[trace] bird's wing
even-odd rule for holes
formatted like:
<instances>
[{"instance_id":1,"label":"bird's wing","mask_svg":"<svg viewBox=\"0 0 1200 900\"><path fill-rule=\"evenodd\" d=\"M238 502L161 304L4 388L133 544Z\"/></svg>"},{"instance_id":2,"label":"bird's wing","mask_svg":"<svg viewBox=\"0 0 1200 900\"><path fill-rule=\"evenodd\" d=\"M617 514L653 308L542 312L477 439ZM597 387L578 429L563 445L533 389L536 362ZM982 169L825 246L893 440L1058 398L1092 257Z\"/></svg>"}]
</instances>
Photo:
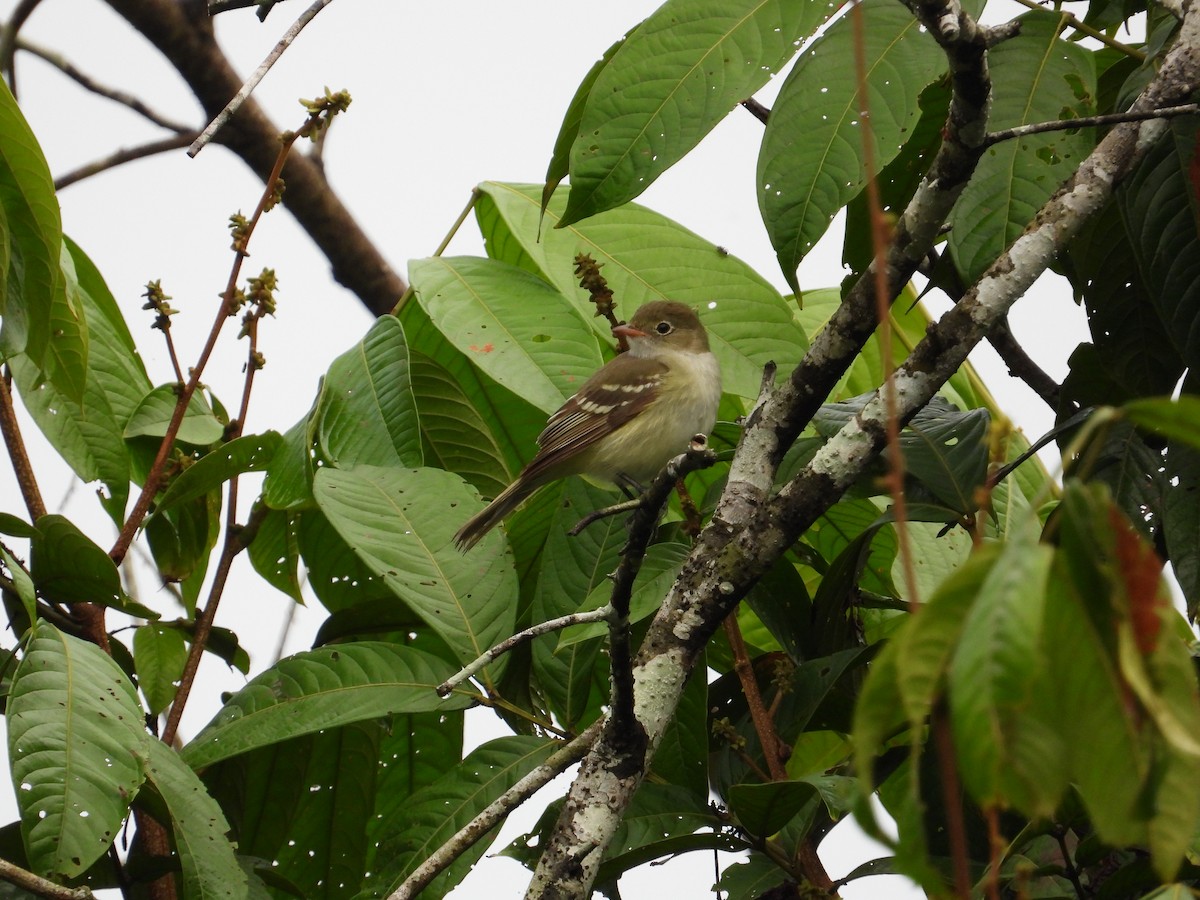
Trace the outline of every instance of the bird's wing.
<instances>
[{"instance_id":1,"label":"bird's wing","mask_svg":"<svg viewBox=\"0 0 1200 900\"><path fill-rule=\"evenodd\" d=\"M570 458L627 423L656 398L668 368L664 363L626 353L616 357L600 369L558 410L549 419L546 427L536 440L541 450L526 469L539 470Z\"/></svg>"}]
</instances>

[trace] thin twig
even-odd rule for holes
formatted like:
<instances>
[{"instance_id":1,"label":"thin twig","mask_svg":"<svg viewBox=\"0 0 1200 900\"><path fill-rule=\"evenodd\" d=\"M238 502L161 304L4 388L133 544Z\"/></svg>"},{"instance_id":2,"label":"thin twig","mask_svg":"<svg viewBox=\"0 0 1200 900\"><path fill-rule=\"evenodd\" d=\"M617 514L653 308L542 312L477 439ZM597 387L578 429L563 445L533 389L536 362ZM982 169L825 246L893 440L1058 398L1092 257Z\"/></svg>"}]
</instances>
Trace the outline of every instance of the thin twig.
<instances>
[{"instance_id":1,"label":"thin twig","mask_svg":"<svg viewBox=\"0 0 1200 900\"><path fill-rule=\"evenodd\" d=\"M56 68L89 92L121 104L154 124L173 132L180 134L188 133L194 137L198 130L194 126L177 122L151 109L138 97L118 89L102 84L76 67L66 58L60 54L22 39L16 42L16 48L34 55Z\"/></svg>"},{"instance_id":2,"label":"thin twig","mask_svg":"<svg viewBox=\"0 0 1200 900\"><path fill-rule=\"evenodd\" d=\"M198 669L200 660L205 648L234 558L252 542L268 512L268 508L261 504L255 507L244 526L228 529L223 548L205 606L196 622L188 655L177 692L171 706L161 739L166 745L171 745L177 733L181 717Z\"/></svg>"},{"instance_id":3,"label":"thin twig","mask_svg":"<svg viewBox=\"0 0 1200 900\"><path fill-rule=\"evenodd\" d=\"M442 697L448 696L456 687L475 675L487 665L518 646L540 636L567 628L574 625L605 621L612 613L611 606L606 605L598 609L585 612L578 612L542 622L515 634L493 647L463 668L453 676L437 686L436 691Z\"/></svg>"},{"instance_id":4,"label":"thin twig","mask_svg":"<svg viewBox=\"0 0 1200 900\"><path fill-rule=\"evenodd\" d=\"M197 133L193 131L188 131L133 147L120 149L106 157L94 161L57 177L54 181L54 188L59 191L87 178L127 163L188 146Z\"/></svg>"},{"instance_id":5,"label":"thin twig","mask_svg":"<svg viewBox=\"0 0 1200 900\"><path fill-rule=\"evenodd\" d=\"M864 170L874 258L873 270L879 345L883 375L883 387L887 411L886 434L889 470L886 479L891 496L895 530L898 542L898 555L903 569L907 599L911 608L916 609L921 603L909 539L905 490L905 465L900 440L900 427L895 383L890 310L891 299L885 262L888 246L891 240L890 229L883 213L877 180L865 56L865 27L861 1L852 6L851 15L853 28L857 92L860 114Z\"/></svg>"},{"instance_id":6,"label":"thin twig","mask_svg":"<svg viewBox=\"0 0 1200 900\"><path fill-rule=\"evenodd\" d=\"M943 703L938 703L931 714L931 729L935 744L943 798L953 869L955 896L966 900L970 893L970 874L960 788L955 755L948 714Z\"/></svg>"},{"instance_id":7,"label":"thin twig","mask_svg":"<svg viewBox=\"0 0 1200 900\"><path fill-rule=\"evenodd\" d=\"M0 375L0 429L23 498L32 523L36 524L47 512L21 433L13 404L10 383L10 376L7 366Z\"/></svg>"},{"instance_id":8,"label":"thin twig","mask_svg":"<svg viewBox=\"0 0 1200 900\"><path fill-rule=\"evenodd\" d=\"M1133 47L1116 40L1080 20L1072 14L1056 8L1052 11L1063 18L1064 23L1073 29L1117 50L1130 57L1144 63L1146 57L1144 53ZM1029 0L1015 0L1021 5L1034 10L1047 10L1046 5Z\"/></svg>"},{"instance_id":9,"label":"thin twig","mask_svg":"<svg viewBox=\"0 0 1200 900\"><path fill-rule=\"evenodd\" d=\"M723 626L733 653L734 665L768 769L771 781L782 781L788 778L781 752L782 744L778 737L773 722L764 705L742 633L737 618L736 608L724 621Z\"/></svg>"},{"instance_id":10,"label":"thin twig","mask_svg":"<svg viewBox=\"0 0 1200 900\"><path fill-rule=\"evenodd\" d=\"M594 510L581 518L572 528L568 530L568 534L573 537L579 534L596 521L635 510L642 506L642 498L638 497L633 499L624 501Z\"/></svg>"},{"instance_id":11,"label":"thin twig","mask_svg":"<svg viewBox=\"0 0 1200 900\"><path fill-rule=\"evenodd\" d=\"M1027 124L989 133L984 139L985 145L989 147L1001 142L1031 135L1064 130L1072 130L1087 127L1096 127L1163 118L1170 118L1200 113L1200 104L1192 103L1153 110L1133 111Z\"/></svg>"},{"instance_id":12,"label":"thin twig","mask_svg":"<svg viewBox=\"0 0 1200 900\"><path fill-rule=\"evenodd\" d=\"M59 885L0 858L0 879L50 900L91 900L94 896L88 887L72 888Z\"/></svg>"},{"instance_id":13,"label":"thin twig","mask_svg":"<svg viewBox=\"0 0 1200 900\"><path fill-rule=\"evenodd\" d=\"M331 0L315 0L311 6L297 19L242 87L219 114L210 122L190 146L187 154L194 158L204 146L211 141L216 132L234 115L285 50L290 46L300 32Z\"/></svg>"},{"instance_id":14,"label":"thin twig","mask_svg":"<svg viewBox=\"0 0 1200 900\"><path fill-rule=\"evenodd\" d=\"M750 98L740 101L740 105L744 108L763 124L767 124L771 110L751 96Z\"/></svg>"},{"instance_id":15,"label":"thin twig","mask_svg":"<svg viewBox=\"0 0 1200 900\"><path fill-rule=\"evenodd\" d=\"M179 428L224 324L232 311L242 264L246 256L246 247L264 211L275 202L280 172L295 141L313 123L319 121L319 114L313 113L299 132L285 134L273 169L266 180L264 190L254 214L241 232L227 284L207 340L186 384L180 390L176 405L155 459L146 477L142 490L113 547L109 555L118 563L123 559L156 494Z\"/></svg>"},{"instance_id":16,"label":"thin twig","mask_svg":"<svg viewBox=\"0 0 1200 900\"><path fill-rule=\"evenodd\" d=\"M430 882L501 821L509 812L584 756L594 743L601 730L600 720L550 755L545 761L490 804L431 855L389 896L388 900L408 900L418 895Z\"/></svg>"},{"instance_id":17,"label":"thin twig","mask_svg":"<svg viewBox=\"0 0 1200 900\"><path fill-rule=\"evenodd\" d=\"M0 73L7 72L10 90L15 98L17 94L15 70L15 51L18 32L35 9L40 4L41 0L20 0L11 17L0 32Z\"/></svg>"}]
</instances>

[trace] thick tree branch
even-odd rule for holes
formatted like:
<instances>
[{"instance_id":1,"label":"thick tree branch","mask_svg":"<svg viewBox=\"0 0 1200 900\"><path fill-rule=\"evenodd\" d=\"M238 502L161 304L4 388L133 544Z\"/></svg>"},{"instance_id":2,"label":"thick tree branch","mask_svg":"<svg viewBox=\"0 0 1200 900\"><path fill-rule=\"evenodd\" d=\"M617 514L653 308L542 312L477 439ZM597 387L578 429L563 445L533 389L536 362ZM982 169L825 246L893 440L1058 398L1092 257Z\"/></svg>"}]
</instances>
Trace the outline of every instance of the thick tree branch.
<instances>
[{"instance_id":1,"label":"thick tree branch","mask_svg":"<svg viewBox=\"0 0 1200 900\"><path fill-rule=\"evenodd\" d=\"M731 468L728 488L645 637L634 672L639 720L647 732L651 757L676 709L685 682L713 631L780 554L857 479L883 446L887 416L884 401L878 395L817 453L809 466L774 496L769 495L779 459L804 421L859 350L863 325L853 318L873 320L869 272L856 286L786 383L758 406L748 422ZM925 337L895 376L900 421L908 420L960 366L971 349L1046 268L1052 257L1102 205L1166 126L1161 120L1116 125L1070 180L1046 204L1032 225ZM989 84L984 51L988 36L951 1L914 5L918 16L951 58L955 93L942 149L901 219L888 256L888 284L893 293L906 281L926 251L976 161L985 136ZM628 771L629 759L612 759L606 733L584 760L526 896L586 899L602 856L645 770ZM1177 43L1134 109L1151 109L1181 103L1200 85L1200 4L1192 3Z\"/></svg>"},{"instance_id":2,"label":"thick tree branch","mask_svg":"<svg viewBox=\"0 0 1200 900\"><path fill-rule=\"evenodd\" d=\"M330 261L334 278L352 292L376 315L387 313L405 291L405 282L390 266L334 192L317 163L301 155L292 154L282 175L288 186L282 201ZM109 5L141 32L177 69L210 117L216 116L243 83L217 45L203 3L166 0L109 0ZM267 179L279 150L279 130L250 99L222 130L218 141L235 153L262 179Z\"/></svg>"},{"instance_id":3,"label":"thick tree branch","mask_svg":"<svg viewBox=\"0 0 1200 900\"><path fill-rule=\"evenodd\" d=\"M0 859L0 879L38 896L55 900L91 900L94 896L88 887L73 888L62 886L21 868L7 861Z\"/></svg>"}]
</instances>

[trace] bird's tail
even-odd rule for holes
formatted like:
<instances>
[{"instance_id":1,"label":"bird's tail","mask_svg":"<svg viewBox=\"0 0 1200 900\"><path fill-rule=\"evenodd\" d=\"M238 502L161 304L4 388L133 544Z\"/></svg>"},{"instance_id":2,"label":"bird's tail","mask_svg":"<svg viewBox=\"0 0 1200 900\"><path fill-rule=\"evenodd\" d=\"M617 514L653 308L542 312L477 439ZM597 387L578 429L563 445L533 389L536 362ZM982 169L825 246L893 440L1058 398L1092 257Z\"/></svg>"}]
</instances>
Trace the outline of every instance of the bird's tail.
<instances>
[{"instance_id":1,"label":"bird's tail","mask_svg":"<svg viewBox=\"0 0 1200 900\"><path fill-rule=\"evenodd\" d=\"M458 549L464 553L468 551L488 532L517 507L541 485L526 478L518 478L492 501L487 507L464 524L454 537L454 541Z\"/></svg>"}]
</instances>

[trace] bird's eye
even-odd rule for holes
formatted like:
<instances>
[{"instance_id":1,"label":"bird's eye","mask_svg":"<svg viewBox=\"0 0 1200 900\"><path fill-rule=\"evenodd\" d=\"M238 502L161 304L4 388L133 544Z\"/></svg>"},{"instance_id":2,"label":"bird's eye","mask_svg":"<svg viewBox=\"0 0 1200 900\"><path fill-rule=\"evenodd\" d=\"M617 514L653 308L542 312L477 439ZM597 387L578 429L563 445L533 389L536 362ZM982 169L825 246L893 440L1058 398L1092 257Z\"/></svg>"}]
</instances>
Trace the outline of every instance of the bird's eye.
<instances>
[{"instance_id":1,"label":"bird's eye","mask_svg":"<svg viewBox=\"0 0 1200 900\"><path fill-rule=\"evenodd\" d=\"M672 325L666 321L660 321L656 327L656 331L661 335L669 334L673 329Z\"/></svg>"}]
</instances>

